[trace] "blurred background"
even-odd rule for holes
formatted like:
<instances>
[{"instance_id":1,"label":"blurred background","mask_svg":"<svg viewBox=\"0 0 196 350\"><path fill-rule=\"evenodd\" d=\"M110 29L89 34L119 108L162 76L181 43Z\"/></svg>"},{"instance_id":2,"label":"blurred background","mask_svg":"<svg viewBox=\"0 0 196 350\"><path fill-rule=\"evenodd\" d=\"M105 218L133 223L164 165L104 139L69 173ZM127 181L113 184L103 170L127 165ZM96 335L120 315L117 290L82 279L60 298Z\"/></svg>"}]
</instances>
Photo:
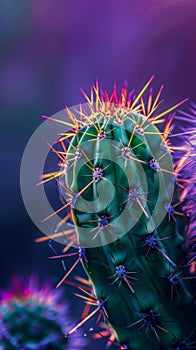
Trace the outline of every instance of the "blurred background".
<instances>
[{"instance_id":1,"label":"blurred background","mask_svg":"<svg viewBox=\"0 0 196 350\"><path fill-rule=\"evenodd\" d=\"M46 244L35 244L33 240L41 235L29 217L22 202L19 179L21 158L27 141L38 126L43 122L41 115L51 115L62 109L65 102L69 107L84 100L80 91L81 87L88 93L90 86L98 79L102 88L106 88L111 94L113 85L116 82L119 91L125 81L129 88L139 92L151 75L156 74L152 86L155 91L163 84L165 88L162 96L165 100L163 109L168 107L187 97L196 103L196 81L195 77L196 47L195 43L196 23L196 0L125 0L121 1L87 0L56 0L0 0L0 69L1 157L2 163L0 201L1 205L0 246L0 288L5 288L10 284L11 276L18 275L27 279L31 273L38 273L41 279L48 278L55 284L64 275L60 261L48 261L52 249ZM68 286L65 292L66 297L69 301L73 319L77 322L80 317L83 304L73 296L73 290ZM102 349L104 342L90 340L90 344L84 349ZM54 201L58 193L54 192Z\"/></svg>"}]
</instances>

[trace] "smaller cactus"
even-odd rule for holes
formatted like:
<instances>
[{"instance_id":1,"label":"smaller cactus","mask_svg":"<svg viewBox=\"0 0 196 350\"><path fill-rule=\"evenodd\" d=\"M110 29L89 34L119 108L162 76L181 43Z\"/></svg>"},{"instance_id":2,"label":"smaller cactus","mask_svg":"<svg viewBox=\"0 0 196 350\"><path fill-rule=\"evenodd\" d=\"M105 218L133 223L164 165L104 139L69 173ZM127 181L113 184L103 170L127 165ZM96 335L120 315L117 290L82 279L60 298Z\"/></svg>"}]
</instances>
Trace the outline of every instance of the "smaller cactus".
<instances>
[{"instance_id":1,"label":"smaller cactus","mask_svg":"<svg viewBox=\"0 0 196 350\"><path fill-rule=\"evenodd\" d=\"M71 324L67 314L67 307L66 303L60 304L59 301L60 295L59 291L52 291L49 285L39 288L35 277L32 277L28 284L21 283L18 279L15 279L12 287L13 292L4 291L1 296L0 303L0 350L71 350L79 350L83 348L86 342L81 333L77 332L73 336L68 338L65 336L67 329Z\"/></svg>"}]
</instances>

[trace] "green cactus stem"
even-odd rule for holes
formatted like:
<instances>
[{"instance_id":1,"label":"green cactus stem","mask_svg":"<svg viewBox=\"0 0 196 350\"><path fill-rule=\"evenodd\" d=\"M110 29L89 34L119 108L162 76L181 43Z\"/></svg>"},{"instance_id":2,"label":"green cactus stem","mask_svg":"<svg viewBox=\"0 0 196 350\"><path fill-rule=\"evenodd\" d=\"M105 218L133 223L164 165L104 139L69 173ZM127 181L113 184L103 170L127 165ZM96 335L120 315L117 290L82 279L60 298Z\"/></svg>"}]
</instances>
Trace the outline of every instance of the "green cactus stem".
<instances>
[{"instance_id":1,"label":"green cactus stem","mask_svg":"<svg viewBox=\"0 0 196 350\"><path fill-rule=\"evenodd\" d=\"M74 224L75 234L66 237L72 244L79 247L77 262L81 262L92 284L97 301L97 310L102 313L124 348L136 350L181 349L192 349L195 315L193 310L195 305L191 282L192 276L189 269L190 262L183 247L188 228L186 209L183 205L185 196L184 192L189 186L195 194L194 180L183 179L182 172L192 150L188 142L180 143L176 135L177 144L170 137L173 128L172 123L174 116L171 112L181 105L184 101L161 113L156 112L162 87L153 101L150 91L146 108L142 96L152 79L150 79L139 95L133 99L133 94L128 95L125 86L118 98L115 87L110 98L106 92L99 92L98 84L91 90L91 98L87 98L89 111L81 110L79 119L70 112L73 125L72 138L69 133L61 138L64 143L64 160L61 164L63 171L58 182L61 189L61 195L67 203L61 208L69 208L69 213L66 218ZM71 268L61 281L59 285L69 276ZM156 127L164 123L162 130ZM78 328L77 325L69 334ZM95 104L93 92L95 92Z\"/></svg>"}]
</instances>

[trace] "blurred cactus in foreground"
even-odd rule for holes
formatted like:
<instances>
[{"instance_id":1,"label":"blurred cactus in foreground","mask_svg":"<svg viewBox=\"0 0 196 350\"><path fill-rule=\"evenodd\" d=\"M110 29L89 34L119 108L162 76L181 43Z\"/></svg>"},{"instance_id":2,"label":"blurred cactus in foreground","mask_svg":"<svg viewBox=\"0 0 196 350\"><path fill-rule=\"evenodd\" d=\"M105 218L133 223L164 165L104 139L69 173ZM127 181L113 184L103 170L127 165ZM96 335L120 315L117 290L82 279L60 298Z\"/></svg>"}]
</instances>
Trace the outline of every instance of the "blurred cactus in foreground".
<instances>
[{"instance_id":1,"label":"blurred cactus in foreground","mask_svg":"<svg viewBox=\"0 0 196 350\"><path fill-rule=\"evenodd\" d=\"M66 338L66 333L71 324L66 303L60 302L60 293L57 291L52 291L51 286L46 285L41 288L38 285L37 280L34 276L27 284L15 279L12 287L12 291L5 291L1 293L0 306L0 349L3 350L60 350L75 350L82 349L86 343L81 333L73 334L73 337Z\"/></svg>"},{"instance_id":2,"label":"blurred cactus in foreground","mask_svg":"<svg viewBox=\"0 0 196 350\"><path fill-rule=\"evenodd\" d=\"M90 98L85 94L87 106L81 106L77 112L66 109L72 129L62 135L58 141L62 146L62 151L56 151L60 160L60 170L54 174L45 174L43 182L56 178L64 202L63 206L49 216L57 214L63 210L67 210L65 217L61 220L56 232L47 239L61 237L61 242L67 244L61 259L68 257L67 251L73 245L76 249L77 259L58 285L62 284L80 261L93 286L92 294L80 288L83 293L80 297L91 307L95 307L94 311L84 317L68 334L74 333L84 322L97 313L108 322L120 344L121 349L153 349L178 350L194 348L195 324L193 285L193 274L195 257L192 244L187 244L188 240L193 241L195 237L195 210L194 203L196 191L195 186L195 128L196 124L193 114L180 113L180 118L173 113L185 100L161 113L157 112L162 87L154 99L151 89L145 105L143 96L152 79L152 77L136 98L133 92L128 94L125 86L118 97L115 86L111 96L105 91L99 91L98 83L92 87ZM70 228L67 232L63 227L67 222Z\"/></svg>"}]
</instances>

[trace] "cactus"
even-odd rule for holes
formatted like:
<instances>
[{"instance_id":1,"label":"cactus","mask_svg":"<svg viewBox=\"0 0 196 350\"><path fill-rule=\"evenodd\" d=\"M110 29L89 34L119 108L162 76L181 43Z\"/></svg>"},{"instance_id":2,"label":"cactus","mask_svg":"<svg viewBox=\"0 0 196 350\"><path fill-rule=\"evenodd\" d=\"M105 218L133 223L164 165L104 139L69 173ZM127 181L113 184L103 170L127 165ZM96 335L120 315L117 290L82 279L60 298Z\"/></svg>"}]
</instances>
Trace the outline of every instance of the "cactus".
<instances>
[{"instance_id":1,"label":"cactus","mask_svg":"<svg viewBox=\"0 0 196 350\"><path fill-rule=\"evenodd\" d=\"M189 141L189 135L194 138L194 128L188 127L184 132L183 143L180 130L176 135L173 123L176 115L170 114L186 100L161 113L157 113L162 86L154 100L150 89L146 108L144 101L143 94L151 82L151 78L137 97L127 93L127 88L124 86L118 98L115 86L111 97L104 91L99 92L98 83L91 89L91 98L85 95L89 106L79 108L79 119L71 111L67 110L73 126L69 133L63 135L59 141L63 144L63 151L59 153L61 164L60 178L57 180L64 203L57 213L64 209L69 211L59 225L58 230L66 221L74 228L66 236L68 248L72 245L76 247L78 258L71 269L65 275L58 285L64 282L78 262L81 262L93 286L95 297L86 295L81 296L90 305L98 305L93 313L100 312L111 327L123 349L151 349L155 350L190 349L194 348L194 313L193 276L190 271L190 265L194 260L193 251L190 259L186 245L187 233L190 227L194 238L194 218L190 217L195 194L195 176L190 170L186 173L194 154L194 148ZM68 334L72 334L86 319L82 319ZM65 233L62 229L57 235L65 237ZM191 198L185 206L188 191ZM189 126L190 118L183 116ZM69 256L65 253L61 258Z\"/></svg>"},{"instance_id":2,"label":"cactus","mask_svg":"<svg viewBox=\"0 0 196 350\"><path fill-rule=\"evenodd\" d=\"M22 283L19 279L15 279L12 288L11 292L7 291L1 292L0 307L0 350L31 350L35 349L44 350L75 350L82 349L86 343L83 337L80 333L74 335L68 339L66 333L71 324L67 314L67 305L61 303L59 299L60 295L59 291L52 291L50 286L48 284L41 288L38 285L38 280L33 276L28 283Z\"/></svg>"}]
</instances>

